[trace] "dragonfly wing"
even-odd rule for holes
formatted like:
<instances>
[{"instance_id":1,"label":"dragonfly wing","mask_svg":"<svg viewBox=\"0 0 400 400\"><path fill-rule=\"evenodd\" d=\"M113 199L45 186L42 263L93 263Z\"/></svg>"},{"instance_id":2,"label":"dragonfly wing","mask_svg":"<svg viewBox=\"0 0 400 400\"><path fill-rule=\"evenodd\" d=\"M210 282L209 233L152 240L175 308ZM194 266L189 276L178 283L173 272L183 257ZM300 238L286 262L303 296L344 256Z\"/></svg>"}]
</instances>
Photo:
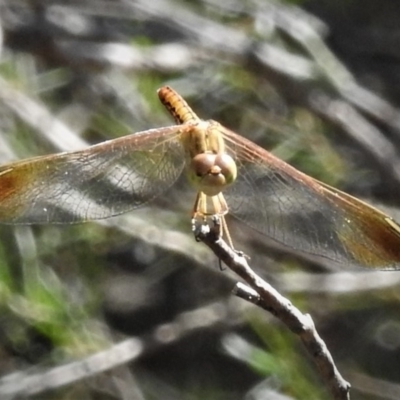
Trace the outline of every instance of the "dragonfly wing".
<instances>
[{"instance_id":1,"label":"dragonfly wing","mask_svg":"<svg viewBox=\"0 0 400 400\"><path fill-rule=\"evenodd\" d=\"M224 135L228 147L238 166L238 177L236 182L224 192L231 213L245 223L278 242L298 251L321 257L327 258L344 265L360 265L366 267L385 269L398 269L400 264L400 228L382 213L344 193L325 185L302 173L246 139L227 130Z\"/></svg>"},{"instance_id":2,"label":"dragonfly wing","mask_svg":"<svg viewBox=\"0 0 400 400\"><path fill-rule=\"evenodd\" d=\"M267 167L261 164L241 164L238 170L238 177L236 182L226 190L225 194L229 208L229 212L250 226L280 243L300 251L325 257L342 262L348 257L339 239L335 234L335 230L329 215L334 212L331 205L326 204L320 199L316 199L313 191L292 178L288 175Z\"/></svg>"},{"instance_id":3,"label":"dragonfly wing","mask_svg":"<svg viewBox=\"0 0 400 400\"><path fill-rule=\"evenodd\" d=\"M0 200L0 221L8 223L69 223L95 219L100 219L123 213L141 205L160 195L176 181L184 166L184 152L179 140L180 126L174 126L145 131L102 143L80 151L40 157L7 165L0 169L0 192L4 194Z\"/></svg>"}]
</instances>

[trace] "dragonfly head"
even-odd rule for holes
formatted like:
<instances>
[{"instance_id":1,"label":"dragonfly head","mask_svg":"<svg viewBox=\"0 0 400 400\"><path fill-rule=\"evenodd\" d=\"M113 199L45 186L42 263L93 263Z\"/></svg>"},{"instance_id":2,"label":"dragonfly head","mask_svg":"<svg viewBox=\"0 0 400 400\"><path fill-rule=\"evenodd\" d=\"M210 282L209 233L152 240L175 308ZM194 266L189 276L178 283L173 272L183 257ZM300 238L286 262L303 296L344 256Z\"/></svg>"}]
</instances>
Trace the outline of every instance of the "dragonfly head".
<instances>
[{"instance_id":1,"label":"dragonfly head","mask_svg":"<svg viewBox=\"0 0 400 400\"><path fill-rule=\"evenodd\" d=\"M197 154L192 160L189 169L189 181L200 191L201 191L208 196L215 196L235 181L237 174L237 169L236 164L232 157L226 153L213 154L215 153L206 153L208 152Z\"/></svg>"}]
</instances>

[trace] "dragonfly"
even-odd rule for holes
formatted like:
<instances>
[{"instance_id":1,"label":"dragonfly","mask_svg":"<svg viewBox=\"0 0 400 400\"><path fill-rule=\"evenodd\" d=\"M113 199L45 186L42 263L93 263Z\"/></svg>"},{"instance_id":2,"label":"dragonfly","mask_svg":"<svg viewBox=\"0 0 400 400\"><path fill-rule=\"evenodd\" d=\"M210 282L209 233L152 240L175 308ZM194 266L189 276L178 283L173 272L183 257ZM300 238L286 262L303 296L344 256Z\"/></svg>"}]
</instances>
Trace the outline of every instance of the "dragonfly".
<instances>
[{"instance_id":1,"label":"dragonfly","mask_svg":"<svg viewBox=\"0 0 400 400\"><path fill-rule=\"evenodd\" d=\"M316 180L291 166L251 141L212 120L205 121L199 118L180 95L170 87L164 86L157 92L161 102L175 119L176 125L147 130L97 144L78 151L41 156L6 164L0 167L0 223L13 224L75 223L112 217L139 207L161 195L174 184L184 171L197 194L192 212L194 218L206 219L211 215L217 215L224 220L228 213L273 240L298 252L331 260L341 266L360 266L373 269L400 269L400 226L389 216L350 195Z\"/></svg>"}]
</instances>

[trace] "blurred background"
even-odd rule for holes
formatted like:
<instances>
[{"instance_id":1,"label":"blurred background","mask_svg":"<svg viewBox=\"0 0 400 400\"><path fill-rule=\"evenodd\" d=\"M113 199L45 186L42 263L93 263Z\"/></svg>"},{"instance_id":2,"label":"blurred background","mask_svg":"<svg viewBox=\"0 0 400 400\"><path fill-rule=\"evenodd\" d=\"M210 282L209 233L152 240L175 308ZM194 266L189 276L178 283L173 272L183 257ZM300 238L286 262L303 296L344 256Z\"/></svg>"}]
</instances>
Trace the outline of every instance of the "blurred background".
<instances>
[{"instance_id":1,"label":"blurred background","mask_svg":"<svg viewBox=\"0 0 400 400\"><path fill-rule=\"evenodd\" d=\"M305 173L363 199L400 219L400 111L400 35L399 28L400 4L393 0L316 1L222 0L87 0L79 1L1 0L0 115L0 159L3 163L32 156L72 150L139 131L174 124L158 101L156 90L167 83L179 91L202 118L213 119L259 144ZM163 196L147 206L110 220L67 226L0 226L0 398L67 399L330 399L298 339L270 315L230 295L236 279L202 243L196 243L191 233L190 216L195 193L181 180ZM311 314L341 373L352 383L352 399L400 399L400 273L340 270L279 248L241 223L229 220L236 246L251 257L251 266L304 312Z\"/></svg>"}]
</instances>

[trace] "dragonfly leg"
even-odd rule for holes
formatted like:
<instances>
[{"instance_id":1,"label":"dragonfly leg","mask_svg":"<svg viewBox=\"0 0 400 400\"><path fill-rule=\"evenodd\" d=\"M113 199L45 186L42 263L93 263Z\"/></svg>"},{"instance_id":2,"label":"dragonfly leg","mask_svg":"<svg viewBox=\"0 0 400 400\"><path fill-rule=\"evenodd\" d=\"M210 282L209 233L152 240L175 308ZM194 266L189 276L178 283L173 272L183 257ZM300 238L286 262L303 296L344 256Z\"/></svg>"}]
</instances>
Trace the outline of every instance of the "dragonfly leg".
<instances>
[{"instance_id":1,"label":"dragonfly leg","mask_svg":"<svg viewBox=\"0 0 400 400\"><path fill-rule=\"evenodd\" d=\"M233 245L233 242L228 228L226 220L224 215L222 215L221 217L220 215L221 227L221 233L220 231L221 238L225 232L225 235L229 245L232 249L232 250L236 251Z\"/></svg>"},{"instance_id":2,"label":"dragonfly leg","mask_svg":"<svg viewBox=\"0 0 400 400\"><path fill-rule=\"evenodd\" d=\"M220 234L221 238L225 233L229 245L232 249L232 250L236 251L233 245L233 243L228 227L225 217L229 210L228 206L222 192L217 195L212 197L213 204L214 210L215 215L219 217L221 226L220 230ZM213 219L214 225L216 224L214 217Z\"/></svg>"},{"instance_id":3,"label":"dragonfly leg","mask_svg":"<svg viewBox=\"0 0 400 400\"><path fill-rule=\"evenodd\" d=\"M196 198L194 205L192 217L192 231L195 232L196 240L198 236L197 232L205 233L204 227L208 226L207 219L211 217L213 222L215 234L217 237L221 237L225 236L229 245L234 252L240 253L234 247L225 217L229 210L227 203L222 193L220 193L214 196L207 196L202 192L198 192ZM208 211L208 202L212 201L212 213ZM201 224L198 223L201 218Z\"/></svg>"},{"instance_id":4,"label":"dragonfly leg","mask_svg":"<svg viewBox=\"0 0 400 400\"><path fill-rule=\"evenodd\" d=\"M199 238L200 235L209 233L209 227L207 223L206 216L206 212L207 206L204 193L198 191L195 201L192 214L192 221L191 219L192 227L192 232L194 233L196 241L201 241Z\"/></svg>"}]
</instances>

